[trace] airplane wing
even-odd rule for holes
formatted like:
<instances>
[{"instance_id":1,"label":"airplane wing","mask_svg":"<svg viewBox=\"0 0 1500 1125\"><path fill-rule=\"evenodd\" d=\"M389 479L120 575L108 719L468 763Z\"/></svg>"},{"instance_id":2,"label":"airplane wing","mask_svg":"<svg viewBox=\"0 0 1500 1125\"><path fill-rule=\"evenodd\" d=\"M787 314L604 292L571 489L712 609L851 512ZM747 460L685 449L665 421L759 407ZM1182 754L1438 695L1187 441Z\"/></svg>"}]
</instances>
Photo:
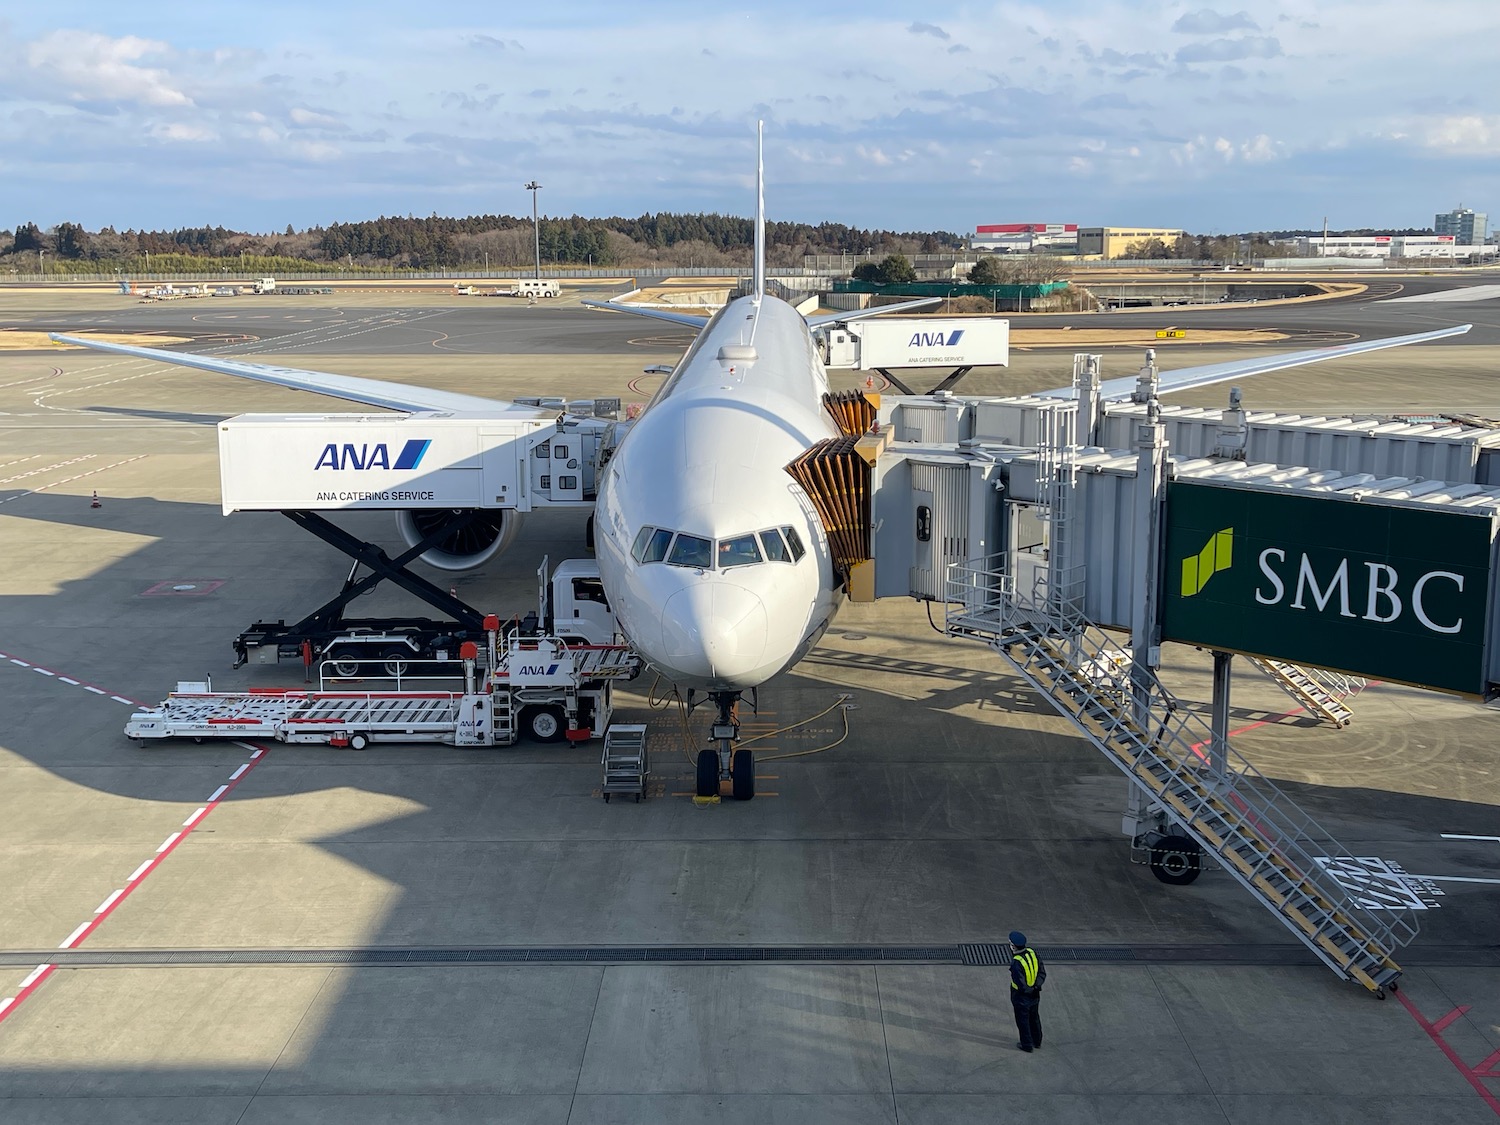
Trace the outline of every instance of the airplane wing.
<instances>
[{"instance_id":1,"label":"airplane wing","mask_svg":"<svg viewBox=\"0 0 1500 1125\"><path fill-rule=\"evenodd\" d=\"M813 315L805 318L810 329L892 313L901 312L940 303L944 298L930 297L895 304L875 306L859 310Z\"/></svg>"},{"instance_id":2,"label":"airplane wing","mask_svg":"<svg viewBox=\"0 0 1500 1125\"><path fill-rule=\"evenodd\" d=\"M709 317L694 314L676 313L660 309L622 304L611 301L602 302L583 300L579 303L587 307L616 311L669 322L696 328L701 328L707 325Z\"/></svg>"},{"instance_id":3,"label":"airplane wing","mask_svg":"<svg viewBox=\"0 0 1500 1125\"><path fill-rule=\"evenodd\" d=\"M537 414L537 410L507 401L359 377L309 371L236 359L119 344L52 333L51 340L80 347L245 378L294 389L306 390L366 405L404 412L440 411L445 412L523 413L529 416Z\"/></svg>"},{"instance_id":4,"label":"airplane wing","mask_svg":"<svg viewBox=\"0 0 1500 1125\"><path fill-rule=\"evenodd\" d=\"M1163 394L1206 386L1233 379L1405 345L1426 342L1467 333L1472 325L1462 325L1439 330L1323 348L1277 354L1188 368L1162 373L1159 378L1159 392ZM1101 401L1119 401L1130 398L1137 385L1136 375L1102 381L1100 388ZM1038 392L1041 397L1073 398L1076 394L1071 386Z\"/></svg>"}]
</instances>

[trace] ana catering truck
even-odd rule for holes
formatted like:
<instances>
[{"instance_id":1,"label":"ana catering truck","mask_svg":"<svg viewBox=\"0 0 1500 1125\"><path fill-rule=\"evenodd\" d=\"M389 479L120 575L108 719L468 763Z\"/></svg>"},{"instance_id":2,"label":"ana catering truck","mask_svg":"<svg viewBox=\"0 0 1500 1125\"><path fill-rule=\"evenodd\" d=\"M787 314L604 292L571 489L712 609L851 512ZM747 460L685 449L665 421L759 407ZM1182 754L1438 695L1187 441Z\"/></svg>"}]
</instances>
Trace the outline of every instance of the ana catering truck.
<instances>
[{"instance_id":1,"label":"ana catering truck","mask_svg":"<svg viewBox=\"0 0 1500 1125\"><path fill-rule=\"evenodd\" d=\"M819 345L825 364L831 368L852 368L863 371L890 368L1008 366L1009 321L1004 318L972 316L948 318L916 317L887 317L830 326L820 336Z\"/></svg>"}]
</instances>

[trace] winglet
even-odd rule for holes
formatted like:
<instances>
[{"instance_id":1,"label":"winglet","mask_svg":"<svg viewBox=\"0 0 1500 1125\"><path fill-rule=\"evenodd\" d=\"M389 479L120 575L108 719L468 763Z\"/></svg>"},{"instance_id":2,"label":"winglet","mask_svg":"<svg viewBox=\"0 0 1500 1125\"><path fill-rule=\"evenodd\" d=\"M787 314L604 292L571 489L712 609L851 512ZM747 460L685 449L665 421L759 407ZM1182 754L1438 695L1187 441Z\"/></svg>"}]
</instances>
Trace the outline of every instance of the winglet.
<instances>
[{"instance_id":1,"label":"winglet","mask_svg":"<svg viewBox=\"0 0 1500 1125\"><path fill-rule=\"evenodd\" d=\"M758 121L757 126L757 172L756 176L757 192L756 202L753 277L753 297L758 304L765 295L765 268L766 258L764 192L763 121Z\"/></svg>"}]
</instances>

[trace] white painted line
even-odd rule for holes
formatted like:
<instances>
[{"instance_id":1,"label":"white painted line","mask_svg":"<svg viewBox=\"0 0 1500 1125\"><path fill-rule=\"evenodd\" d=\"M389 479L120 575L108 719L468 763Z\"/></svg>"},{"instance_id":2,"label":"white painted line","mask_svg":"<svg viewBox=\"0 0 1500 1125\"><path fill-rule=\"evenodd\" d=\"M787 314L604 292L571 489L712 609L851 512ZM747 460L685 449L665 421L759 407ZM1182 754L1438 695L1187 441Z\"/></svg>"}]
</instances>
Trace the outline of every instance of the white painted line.
<instances>
[{"instance_id":1,"label":"white painted line","mask_svg":"<svg viewBox=\"0 0 1500 1125\"><path fill-rule=\"evenodd\" d=\"M154 861L152 860L146 860L126 879L127 884L134 882L142 876Z\"/></svg>"},{"instance_id":2,"label":"white painted line","mask_svg":"<svg viewBox=\"0 0 1500 1125\"><path fill-rule=\"evenodd\" d=\"M79 686L79 681L65 676L59 676L59 681L74 686Z\"/></svg>"},{"instance_id":3,"label":"white painted line","mask_svg":"<svg viewBox=\"0 0 1500 1125\"><path fill-rule=\"evenodd\" d=\"M157 854L163 853L174 844L177 839L181 836L181 832L174 832L157 848Z\"/></svg>"},{"instance_id":4,"label":"white painted line","mask_svg":"<svg viewBox=\"0 0 1500 1125\"><path fill-rule=\"evenodd\" d=\"M83 685L87 691L97 694L101 696L107 694L104 690L93 686Z\"/></svg>"},{"instance_id":5,"label":"white painted line","mask_svg":"<svg viewBox=\"0 0 1500 1125\"><path fill-rule=\"evenodd\" d=\"M27 662L23 660L12 657L9 661L12 663L22 667L30 667L31 665Z\"/></svg>"},{"instance_id":6,"label":"white painted line","mask_svg":"<svg viewBox=\"0 0 1500 1125\"><path fill-rule=\"evenodd\" d=\"M59 949L66 949L71 948L73 944L84 932L92 923L88 921L83 923L59 945Z\"/></svg>"},{"instance_id":7,"label":"white painted line","mask_svg":"<svg viewBox=\"0 0 1500 1125\"><path fill-rule=\"evenodd\" d=\"M117 695L110 695L110 698L115 701L128 705L135 705L134 701Z\"/></svg>"},{"instance_id":8,"label":"white painted line","mask_svg":"<svg viewBox=\"0 0 1500 1125\"><path fill-rule=\"evenodd\" d=\"M20 986L20 990L26 989L51 967L49 963L44 963L36 967L22 982Z\"/></svg>"},{"instance_id":9,"label":"white painted line","mask_svg":"<svg viewBox=\"0 0 1500 1125\"><path fill-rule=\"evenodd\" d=\"M250 763L247 762L239 766L230 776L230 781L235 781L244 774L244 772L250 768Z\"/></svg>"},{"instance_id":10,"label":"white painted line","mask_svg":"<svg viewBox=\"0 0 1500 1125\"><path fill-rule=\"evenodd\" d=\"M252 761L260 758L264 753L264 749L257 749L251 754Z\"/></svg>"},{"instance_id":11,"label":"white painted line","mask_svg":"<svg viewBox=\"0 0 1500 1125\"><path fill-rule=\"evenodd\" d=\"M1448 876L1426 875L1415 875L1405 874L1401 878L1409 880L1421 880L1500 885L1500 879Z\"/></svg>"},{"instance_id":12,"label":"white painted line","mask_svg":"<svg viewBox=\"0 0 1500 1125\"><path fill-rule=\"evenodd\" d=\"M206 806L200 807L183 822L183 827L190 827L207 812Z\"/></svg>"},{"instance_id":13,"label":"white painted line","mask_svg":"<svg viewBox=\"0 0 1500 1125\"><path fill-rule=\"evenodd\" d=\"M14 1001L15 997L7 997L0 1001L0 1013L3 1013Z\"/></svg>"},{"instance_id":14,"label":"white painted line","mask_svg":"<svg viewBox=\"0 0 1500 1125\"><path fill-rule=\"evenodd\" d=\"M125 891L122 889L117 889L108 896L94 912L96 915L101 914L108 910Z\"/></svg>"},{"instance_id":15,"label":"white painted line","mask_svg":"<svg viewBox=\"0 0 1500 1125\"><path fill-rule=\"evenodd\" d=\"M1489 841L1500 842L1500 836L1475 835L1465 834L1456 834L1442 833L1441 838L1447 839Z\"/></svg>"},{"instance_id":16,"label":"white painted line","mask_svg":"<svg viewBox=\"0 0 1500 1125\"><path fill-rule=\"evenodd\" d=\"M44 668L33 666L33 670L41 674L48 676L54 676L57 675L53 672Z\"/></svg>"},{"instance_id":17,"label":"white painted line","mask_svg":"<svg viewBox=\"0 0 1500 1125\"><path fill-rule=\"evenodd\" d=\"M208 803L212 804L218 801L221 796L227 791L229 785L225 784L218 787L211 796Z\"/></svg>"}]
</instances>

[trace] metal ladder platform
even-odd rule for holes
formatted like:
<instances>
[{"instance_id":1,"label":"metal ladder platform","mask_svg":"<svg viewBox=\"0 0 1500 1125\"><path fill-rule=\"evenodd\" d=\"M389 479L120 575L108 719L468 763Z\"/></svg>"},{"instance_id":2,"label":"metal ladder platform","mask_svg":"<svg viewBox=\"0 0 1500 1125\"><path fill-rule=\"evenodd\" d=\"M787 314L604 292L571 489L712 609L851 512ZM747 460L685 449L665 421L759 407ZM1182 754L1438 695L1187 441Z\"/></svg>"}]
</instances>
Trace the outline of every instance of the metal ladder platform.
<instances>
[{"instance_id":1,"label":"metal ladder platform","mask_svg":"<svg viewBox=\"0 0 1500 1125\"><path fill-rule=\"evenodd\" d=\"M1153 673L1145 686L1132 678L1132 655L1101 631L1064 612L1051 612L1049 596L1017 595L1014 578L1000 570L1001 558L950 568L946 627L949 635L982 641L997 651L1143 793L1335 972L1382 997L1402 973L1392 954L1414 938L1419 930L1413 910L1375 906L1382 896L1352 893L1336 877L1337 870L1358 868L1355 858L1270 780L1225 744L1217 753L1210 725L1176 700Z\"/></svg>"},{"instance_id":2,"label":"metal ladder platform","mask_svg":"<svg viewBox=\"0 0 1500 1125\"><path fill-rule=\"evenodd\" d=\"M602 754L603 776L602 793L607 804L612 794L630 794L638 803L645 792L649 763L647 744L647 726L643 724L614 724L607 729Z\"/></svg>"},{"instance_id":3,"label":"metal ladder platform","mask_svg":"<svg viewBox=\"0 0 1500 1125\"><path fill-rule=\"evenodd\" d=\"M1308 712L1340 728L1348 726L1355 714L1346 702L1366 686L1366 679L1268 658L1249 657L1250 662L1269 677Z\"/></svg>"},{"instance_id":4,"label":"metal ladder platform","mask_svg":"<svg viewBox=\"0 0 1500 1125\"><path fill-rule=\"evenodd\" d=\"M287 741L327 741L330 731L348 730L369 733L400 733L421 740L444 740L455 730L462 693L365 693L277 691L237 693L171 693L160 706L136 712L126 726L126 736L136 739L182 737L197 738L256 737Z\"/></svg>"}]
</instances>

